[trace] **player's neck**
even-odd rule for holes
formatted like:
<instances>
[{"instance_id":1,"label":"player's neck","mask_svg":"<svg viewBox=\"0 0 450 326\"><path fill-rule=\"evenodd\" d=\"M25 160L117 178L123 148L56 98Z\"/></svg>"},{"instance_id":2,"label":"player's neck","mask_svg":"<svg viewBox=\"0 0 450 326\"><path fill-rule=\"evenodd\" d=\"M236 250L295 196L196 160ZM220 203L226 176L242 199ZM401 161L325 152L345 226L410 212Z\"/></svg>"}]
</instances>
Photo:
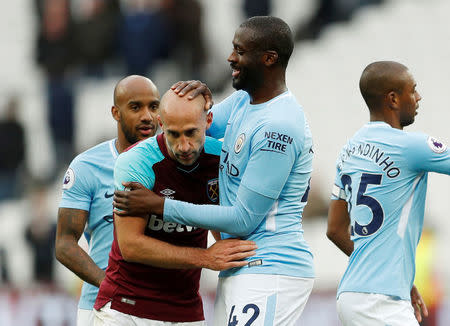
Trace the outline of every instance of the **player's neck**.
<instances>
[{"instance_id":1,"label":"player's neck","mask_svg":"<svg viewBox=\"0 0 450 326\"><path fill-rule=\"evenodd\" d=\"M120 135L119 135L115 143L115 146L119 154L120 154L125 150L132 145L127 141L125 139L121 139Z\"/></svg>"},{"instance_id":2,"label":"player's neck","mask_svg":"<svg viewBox=\"0 0 450 326\"><path fill-rule=\"evenodd\" d=\"M371 115L370 117L370 121L373 122L384 122L388 124L393 128L403 130L403 128L397 120L390 117L380 116L375 115Z\"/></svg>"},{"instance_id":3,"label":"player's neck","mask_svg":"<svg viewBox=\"0 0 450 326\"><path fill-rule=\"evenodd\" d=\"M266 83L265 83L259 88L250 93L249 94L251 99L250 103L253 104L259 104L267 102L283 93L287 91L287 87L283 79L283 81L278 83L266 85Z\"/></svg>"}]
</instances>

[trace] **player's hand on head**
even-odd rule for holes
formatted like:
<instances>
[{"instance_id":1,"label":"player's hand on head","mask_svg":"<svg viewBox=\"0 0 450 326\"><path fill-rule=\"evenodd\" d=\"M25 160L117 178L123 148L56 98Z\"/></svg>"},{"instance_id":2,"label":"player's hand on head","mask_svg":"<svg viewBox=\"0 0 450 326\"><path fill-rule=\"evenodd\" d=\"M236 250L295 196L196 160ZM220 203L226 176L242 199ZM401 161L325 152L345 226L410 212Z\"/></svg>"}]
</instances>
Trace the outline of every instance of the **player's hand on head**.
<instances>
[{"instance_id":1,"label":"player's hand on head","mask_svg":"<svg viewBox=\"0 0 450 326\"><path fill-rule=\"evenodd\" d=\"M425 303L418 290L414 284L411 290L411 303L414 309L414 313L416 318L419 323L422 321L422 316L427 317L428 315L428 311Z\"/></svg>"},{"instance_id":2,"label":"player's hand on head","mask_svg":"<svg viewBox=\"0 0 450 326\"><path fill-rule=\"evenodd\" d=\"M139 183L135 182L124 182L125 191L116 190L114 193L114 199L113 203L114 209L114 213L119 216L141 216L146 217L149 213L162 214L162 211L164 202L164 198L157 195Z\"/></svg>"},{"instance_id":3,"label":"player's hand on head","mask_svg":"<svg viewBox=\"0 0 450 326\"><path fill-rule=\"evenodd\" d=\"M251 241L236 239L227 239L225 240L220 240L215 243L207 249L209 256L207 264L205 267L214 270L225 270L230 268L246 266L249 262L242 260L255 255L255 251L257 248L255 242Z\"/></svg>"},{"instance_id":4,"label":"player's hand on head","mask_svg":"<svg viewBox=\"0 0 450 326\"><path fill-rule=\"evenodd\" d=\"M171 88L174 92L180 96L183 96L193 90L192 94L189 94L188 99L193 99L200 95L203 95L206 101L205 106L205 111L210 110L213 104L212 95L210 90L206 84L198 80L190 80L188 81L180 81L172 85Z\"/></svg>"}]
</instances>

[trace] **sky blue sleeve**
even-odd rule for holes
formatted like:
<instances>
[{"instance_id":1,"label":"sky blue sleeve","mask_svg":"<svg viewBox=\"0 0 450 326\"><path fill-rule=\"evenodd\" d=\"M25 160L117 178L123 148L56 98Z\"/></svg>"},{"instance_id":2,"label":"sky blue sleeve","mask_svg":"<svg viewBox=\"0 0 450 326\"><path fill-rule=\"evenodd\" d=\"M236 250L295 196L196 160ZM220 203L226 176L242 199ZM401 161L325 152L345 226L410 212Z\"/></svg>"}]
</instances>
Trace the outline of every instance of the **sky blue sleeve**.
<instances>
[{"instance_id":1,"label":"sky blue sleeve","mask_svg":"<svg viewBox=\"0 0 450 326\"><path fill-rule=\"evenodd\" d=\"M225 133L226 127L231 115L235 101L241 97L243 97L245 93L238 91L240 92L235 92L226 98L218 104L213 105L212 109L213 117L213 121L211 127L207 131L207 135L217 139L223 138Z\"/></svg>"},{"instance_id":2,"label":"sky blue sleeve","mask_svg":"<svg viewBox=\"0 0 450 326\"><path fill-rule=\"evenodd\" d=\"M115 164L114 171L114 185L117 190L124 190L124 187L121 182L139 182L148 189L152 189L154 185L155 176L153 170L144 171L144 169L139 164L139 160L143 158L136 158L135 153L131 152L126 152L119 155L119 156Z\"/></svg>"},{"instance_id":3,"label":"sky blue sleeve","mask_svg":"<svg viewBox=\"0 0 450 326\"><path fill-rule=\"evenodd\" d=\"M411 169L417 171L435 172L450 175L450 152L447 146L442 141L424 134L418 133L409 133L408 136L407 145L404 153L406 162Z\"/></svg>"},{"instance_id":4,"label":"sky blue sleeve","mask_svg":"<svg viewBox=\"0 0 450 326\"><path fill-rule=\"evenodd\" d=\"M296 126L297 131L293 126L281 121L274 121L270 120L263 125L253 134L251 141L251 148L249 160L246 168L242 177L241 184L253 191L257 192L264 196L277 199L285 185L286 181L290 174L294 163L296 159L300 154L300 149L301 144L298 144L301 140L298 135L300 126Z\"/></svg>"},{"instance_id":5,"label":"sky blue sleeve","mask_svg":"<svg viewBox=\"0 0 450 326\"><path fill-rule=\"evenodd\" d=\"M93 187L96 186L92 184L90 176L92 175L87 164L86 164L81 160L75 159L70 165L64 177L62 198L61 199L59 207L78 209L89 211L93 195Z\"/></svg>"},{"instance_id":6,"label":"sky blue sleeve","mask_svg":"<svg viewBox=\"0 0 450 326\"><path fill-rule=\"evenodd\" d=\"M165 199L163 219L166 221L178 223L185 225L201 227L202 228L224 232L236 236L244 237L252 232L261 222L275 203L274 199L263 196L241 185L238 191L236 205L229 207L213 205L198 205L170 199Z\"/></svg>"}]
</instances>

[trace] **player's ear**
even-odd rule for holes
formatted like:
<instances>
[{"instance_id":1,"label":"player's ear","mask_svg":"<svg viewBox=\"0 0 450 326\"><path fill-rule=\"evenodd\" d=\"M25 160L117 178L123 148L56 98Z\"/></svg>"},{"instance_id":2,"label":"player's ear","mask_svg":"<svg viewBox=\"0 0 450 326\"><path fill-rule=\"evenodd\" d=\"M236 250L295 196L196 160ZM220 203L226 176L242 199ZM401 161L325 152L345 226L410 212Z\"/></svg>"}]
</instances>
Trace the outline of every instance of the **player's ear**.
<instances>
[{"instance_id":1,"label":"player's ear","mask_svg":"<svg viewBox=\"0 0 450 326\"><path fill-rule=\"evenodd\" d=\"M399 106L399 97L396 91L391 91L387 94L386 99L387 103L389 107L393 109L397 109Z\"/></svg>"},{"instance_id":2,"label":"player's ear","mask_svg":"<svg viewBox=\"0 0 450 326\"><path fill-rule=\"evenodd\" d=\"M114 119L118 122L120 121L120 114L119 110L116 106L112 106L111 109L111 113Z\"/></svg>"},{"instance_id":3,"label":"player's ear","mask_svg":"<svg viewBox=\"0 0 450 326\"><path fill-rule=\"evenodd\" d=\"M266 52L265 50L263 57L263 61L264 65L269 66L271 66L277 63L279 57L277 52L272 50L267 50Z\"/></svg>"},{"instance_id":4,"label":"player's ear","mask_svg":"<svg viewBox=\"0 0 450 326\"><path fill-rule=\"evenodd\" d=\"M213 121L213 115L212 111L209 111L206 116L206 130L209 129Z\"/></svg>"}]
</instances>

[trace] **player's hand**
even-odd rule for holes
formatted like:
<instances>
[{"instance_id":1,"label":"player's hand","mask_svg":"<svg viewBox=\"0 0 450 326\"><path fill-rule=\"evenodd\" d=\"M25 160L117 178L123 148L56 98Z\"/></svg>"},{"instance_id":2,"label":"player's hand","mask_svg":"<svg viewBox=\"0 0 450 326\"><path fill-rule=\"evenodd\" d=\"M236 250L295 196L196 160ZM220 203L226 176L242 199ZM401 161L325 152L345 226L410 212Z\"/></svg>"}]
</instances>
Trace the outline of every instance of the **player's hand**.
<instances>
[{"instance_id":1,"label":"player's hand","mask_svg":"<svg viewBox=\"0 0 450 326\"><path fill-rule=\"evenodd\" d=\"M425 303L415 285L414 284L411 290L411 303L414 309L414 313L416 318L419 323L422 321L422 315L427 318L428 314L428 311Z\"/></svg>"},{"instance_id":2,"label":"player's hand","mask_svg":"<svg viewBox=\"0 0 450 326\"><path fill-rule=\"evenodd\" d=\"M200 95L203 95L206 101L205 106L205 111L208 111L213 106L212 94L210 90L205 83L197 80L190 80L188 81L180 81L172 85L171 88L175 93L182 97L183 96L192 90L194 91L188 96L189 101Z\"/></svg>"},{"instance_id":3,"label":"player's hand","mask_svg":"<svg viewBox=\"0 0 450 326\"><path fill-rule=\"evenodd\" d=\"M144 217L151 213L159 215L162 215L164 204L164 198L159 196L139 183L135 182L124 182L123 184L125 188L129 189L131 191L119 191L117 189L114 193L114 199L113 203L114 209L114 213L119 216L142 216Z\"/></svg>"},{"instance_id":4,"label":"player's hand","mask_svg":"<svg viewBox=\"0 0 450 326\"><path fill-rule=\"evenodd\" d=\"M207 249L208 255L207 262L205 267L209 269L216 270L224 270L235 267L241 267L246 265L249 263L247 261L243 261L243 259L255 255L255 251L257 248L256 244L252 241L234 239L219 240Z\"/></svg>"}]
</instances>

